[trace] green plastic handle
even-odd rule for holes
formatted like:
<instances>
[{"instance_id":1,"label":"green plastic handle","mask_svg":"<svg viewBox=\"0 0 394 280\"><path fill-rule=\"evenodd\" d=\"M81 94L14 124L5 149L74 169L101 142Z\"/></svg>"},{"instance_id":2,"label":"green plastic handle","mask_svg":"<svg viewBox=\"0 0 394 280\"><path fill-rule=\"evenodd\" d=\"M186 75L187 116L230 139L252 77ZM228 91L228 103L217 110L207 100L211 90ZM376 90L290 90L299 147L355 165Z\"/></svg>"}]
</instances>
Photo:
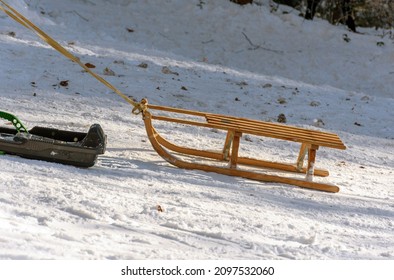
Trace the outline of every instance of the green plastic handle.
<instances>
[{"instance_id":1,"label":"green plastic handle","mask_svg":"<svg viewBox=\"0 0 394 280\"><path fill-rule=\"evenodd\" d=\"M17 117L9 113L0 111L0 118L5 119L11 121L14 126L17 130L19 132L23 132L28 133L28 131L26 128Z\"/></svg>"}]
</instances>

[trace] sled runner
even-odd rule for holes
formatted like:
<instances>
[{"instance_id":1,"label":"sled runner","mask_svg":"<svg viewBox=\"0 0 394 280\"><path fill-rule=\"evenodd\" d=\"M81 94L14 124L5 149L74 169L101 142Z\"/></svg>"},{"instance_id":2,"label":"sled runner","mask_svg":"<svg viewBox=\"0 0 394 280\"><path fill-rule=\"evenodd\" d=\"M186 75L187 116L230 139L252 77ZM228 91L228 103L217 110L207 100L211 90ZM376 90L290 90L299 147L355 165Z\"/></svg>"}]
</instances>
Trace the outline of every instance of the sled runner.
<instances>
[{"instance_id":1,"label":"sled runner","mask_svg":"<svg viewBox=\"0 0 394 280\"><path fill-rule=\"evenodd\" d=\"M148 105L147 100L143 99L139 108L142 112L144 122L149 139L153 147L160 156L168 162L178 167L188 169L195 169L262 181L283 183L306 188L330 192L338 192L339 188L332 184L314 181L314 176L325 177L329 175L327 170L315 168L316 151L321 146L339 149L347 149L340 138L335 134L306 129L285 125L228 116L154 105ZM156 120L208 128L226 131L226 137L223 143L223 149L219 151L200 150L176 145L168 141L160 135L154 127L152 121ZM300 143L300 150L294 164L267 161L253 158L240 157L238 153L242 136L245 134L273 138ZM184 118L172 118L159 113L164 111L184 116L194 116L201 117L204 121L197 121ZM268 174L272 170L303 174L303 177L292 177ZM210 163L197 163L197 158L210 160ZM187 161L184 156L188 156L192 160ZM303 165L307 156L307 166ZM223 162L228 163L223 166Z\"/></svg>"},{"instance_id":2,"label":"sled runner","mask_svg":"<svg viewBox=\"0 0 394 280\"><path fill-rule=\"evenodd\" d=\"M77 132L41 127L34 127L28 131L19 120L11 114L0 111L0 118L8 120L14 125L14 128L0 127L0 152L10 154L32 159L42 160L83 167L90 167L94 165L99 154L104 154L106 146L106 137L100 125L98 124L93 124L87 133Z\"/></svg>"}]
</instances>

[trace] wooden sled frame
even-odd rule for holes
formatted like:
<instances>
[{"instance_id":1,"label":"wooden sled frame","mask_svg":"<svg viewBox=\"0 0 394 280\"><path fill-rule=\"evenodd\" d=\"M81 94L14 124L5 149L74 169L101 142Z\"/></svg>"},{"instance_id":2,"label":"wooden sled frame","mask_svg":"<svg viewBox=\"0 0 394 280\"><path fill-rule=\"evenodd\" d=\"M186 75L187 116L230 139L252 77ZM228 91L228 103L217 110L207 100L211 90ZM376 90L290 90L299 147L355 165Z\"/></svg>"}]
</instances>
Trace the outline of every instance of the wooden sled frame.
<instances>
[{"instance_id":1,"label":"wooden sled frame","mask_svg":"<svg viewBox=\"0 0 394 280\"><path fill-rule=\"evenodd\" d=\"M255 180L288 184L306 188L330 192L338 192L340 188L331 184L312 181L314 176L320 176L325 177L329 175L327 170L315 168L316 152L320 146L341 149L347 149L340 138L335 134L306 129L285 125L228 116L154 105L148 105L145 99L141 103L144 109L138 108L142 113L144 122L149 139L156 152L164 159L171 164L183 169L194 169ZM152 120L164 121L227 131L222 151L218 152L182 147L169 142L158 133L152 124ZM281 163L242 157L238 155L241 138L243 134L248 134L302 143L300 150L295 164ZM238 165L281 171L305 174L305 178L297 178L266 174L250 170L239 169ZM228 163L227 167L186 161L170 153L169 150L184 155L214 160ZM165 116L158 114L152 114L151 110L170 112L180 114L205 118L205 122ZM303 166L307 156L307 167Z\"/></svg>"}]
</instances>

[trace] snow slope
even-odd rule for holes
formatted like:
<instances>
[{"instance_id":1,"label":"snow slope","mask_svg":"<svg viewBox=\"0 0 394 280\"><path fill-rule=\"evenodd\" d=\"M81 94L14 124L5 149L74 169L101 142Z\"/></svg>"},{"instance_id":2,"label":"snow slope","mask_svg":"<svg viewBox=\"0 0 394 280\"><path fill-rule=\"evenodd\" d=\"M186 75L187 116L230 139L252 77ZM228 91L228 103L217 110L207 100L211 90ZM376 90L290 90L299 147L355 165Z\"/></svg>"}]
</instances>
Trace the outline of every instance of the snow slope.
<instances>
[{"instance_id":1,"label":"snow slope","mask_svg":"<svg viewBox=\"0 0 394 280\"><path fill-rule=\"evenodd\" d=\"M46 45L33 34L0 13L0 110L15 113L29 128L38 125L86 132L92 123L100 123L108 136L108 149L93 168L85 169L5 155L0 158L0 259L390 259L394 259L394 93L394 40L379 30L361 30L360 34L349 33L343 26L333 26L323 21L306 22L288 7L271 5L270 1L241 7L226 0L191 1L113 0L27 0L23 1L9 0L11 4L85 62L94 63L96 71L126 94L138 100L146 96L150 103L276 122L279 114L285 114L288 124L338 133L349 149L343 151L321 148L318 152L318 165L330 169L329 181L341 187L338 194L323 193L280 184L258 182L210 173L178 169L168 164L155 153L148 140L140 116L133 116L129 105L74 64ZM249 137L243 140L243 154L267 159L293 161L297 147L281 141ZM215 132L162 123L158 127L162 133L182 144L203 148L220 145L223 135ZM64 79L69 81L67 88L59 85ZM107 67L115 75L103 75ZM172 72L163 73L163 67L168 67Z\"/></svg>"}]
</instances>

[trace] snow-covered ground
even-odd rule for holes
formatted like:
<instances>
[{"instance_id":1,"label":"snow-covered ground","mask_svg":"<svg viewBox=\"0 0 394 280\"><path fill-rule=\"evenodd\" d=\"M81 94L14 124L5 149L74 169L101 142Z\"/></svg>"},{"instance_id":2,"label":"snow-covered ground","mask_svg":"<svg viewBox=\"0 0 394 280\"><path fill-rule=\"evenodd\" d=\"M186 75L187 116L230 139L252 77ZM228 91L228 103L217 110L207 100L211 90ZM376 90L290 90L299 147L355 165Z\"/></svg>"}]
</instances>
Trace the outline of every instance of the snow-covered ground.
<instances>
[{"instance_id":1,"label":"snow-covered ground","mask_svg":"<svg viewBox=\"0 0 394 280\"><path fill-rule=\"evenodd\" d=\"M344 26L333 26L321 20L306 21L289 7L273 5L269 0L259 1L263 5L238 6L226 0L168 0L164 1L144 0L7 0L13 6L87 63L95 64L95 70L126 94L138 100L147 97L150 103L276 122L279 114L285 114L288 124L337 133L348 147L346 151L324 148L318 150L317 165L330 170L329 181L341 187L340 192L335 194L313 191L276 183L265 183L210 173L178 169L168 164L154 152L147 138L141 117L129 114L132 108L122 99L4 14L0 14L0 110L14 113L30 128L38 125L85 132L92 123L100 123L108 137L108 148L93 168L86 169L6 155L0 157L0 259L318 259L394 259L394 40L380 30L361 29L359 34L348 32ZM298 152L285 142L251 137L243 142L241 153L261 158L292 161ZM209 131L161 123L158 127L162 133L183 144L201 147L214 146L222 136ZM113 71L114 75L104 75L105 69ZM59 84L68 79L67 88ZM162 72L166 66L173 72Z\"/></svg>"}]
</instances>

